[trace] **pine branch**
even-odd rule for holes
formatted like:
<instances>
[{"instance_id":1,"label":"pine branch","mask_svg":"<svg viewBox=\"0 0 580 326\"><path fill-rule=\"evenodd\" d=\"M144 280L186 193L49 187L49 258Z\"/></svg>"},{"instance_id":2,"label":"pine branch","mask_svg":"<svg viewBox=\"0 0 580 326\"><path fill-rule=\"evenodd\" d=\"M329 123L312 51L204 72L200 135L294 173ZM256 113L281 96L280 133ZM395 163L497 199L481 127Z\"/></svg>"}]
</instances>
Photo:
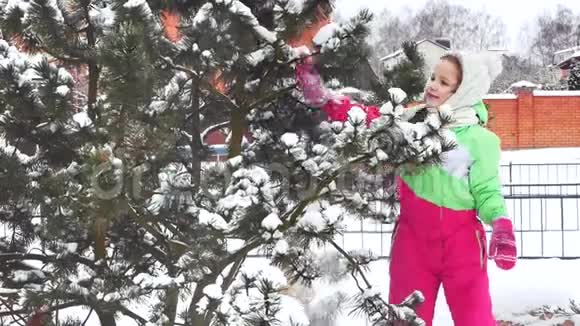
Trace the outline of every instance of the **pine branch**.
<instances>
[{"instance_id":1,"label":"pine branch","mask_svg":"<svg viewBox=\"0 0 580 326\"><path fill-rule=\"evenodd\" d=\"M275 100L281 96L286 94L287 92L292 90L296 88L296 84L291 85L275 91L253 102L248 106L250 112L253 109L258 107L267 103Z\"/></svg>"},{"instance_id":2,"label":"pine branch","mask_svg":"<svg viewBox=\"0 0 580 326\"><path fill-rule=\"evenodd\" d=\"M243 23L249 28L250 28L255 37L260 41L267 44L275 45L279 41L275 33L268 30L263 26L261 26L258 20L252 13L250 8L240 1L236 0L231 2L228 8L232 15L238 16Z\"/></svg>"},{"instance_id":3,"label":"pine branch","mask_svg":"<svg viewBox=\"0 0 580 326\"><path fill-rule=\"evenodd\" d=\"M91 308L85 319L81 325L81 326L85 326L89 319L89 318L94 310L92 307Z\"/></svg>"},{"instance_id":4,"label":"pine branch","mask_svg":"<svg viewBox=\"0 0 580 326\"><path fill-rule=\"evenodd\" d=\"M0 297L0 300L5 307L10 311L5 313L7 314L5 315L0 310L0 318L5 316L9 316L12 317L15 322L19 322L16 318L17 316L19 320L21 320L25 324L28 322L20 315L26 313L31 313L28 311L20 310L16 311L12 309L11 305L7 303L4 299Z\"/></svg>"},{"instance_id":5,"label":"pine branch","mask_svg":"<svg viewBox=\"0 0 580 326\"><path fill-rule=\"evenodd\" d=\"M203 78L196 72L189 68L179 65L174 64L172 59L168 57L160 56L161 59L170 67L175 70L185 72L189 77L195 78L199 80L202 87L207 90L215 97L219 99L223 102L232 110L240 110L239 106L228 97L222 93L217 90L212 84Z\"/></svg>"},{"instance_id":6,"label":"pine branch","mask_svg":"<svg viewBox=\"0 0 580 326\"><path fill-rule=\"evenodd\" d=\"M127 316L131 317L134 319L135 319L143 325L147 324L148 322L148 320L147 319L140 316L136 313L130 310L124 306L119 304L118 307L119 311Z\"/></svg>"},{"instance_id":7,"label":"pine branch","mask_svg":"<svg viewBox=\"0 0 580 326\"><path fill-rule=\"evenodd\" d=\"M72 54L58 54L50 48L49 48L45 46L39 46L38 49L41 52L43 52L60 61L64 63L75 64L81 64L86 63L90 60L93 60L86 57L84 57L76 56Z\"/></svg>"},{"instance_id":8,"label":"pine branch","mask_svg":"<svg viewBox=\"0 0 580 326\"><path fill-rule=\"evenodd\" d=\"M15 253L0 253L0 262L5 262L13 260L37 260L46 263L56 262L62 260L56 255L51 255L53 256L35 254ZM77 255L68 255L67 259L73 258L75 262L85 265L91 268L96 268L94 261L88 259Z\"/></svg>"},{"instance_id":9,"label":"pine branch","mask_svg":"<svg viewBox=\"0 0 580 326\"><path fill-rule=\"evenodd\" d=\"M192 192L197 193L201 186L201 158L199 154L202 151L203 141L200 134L201 125L200 116L200 94L198 84L200 79L192 79L191 90L190 88L191 98L191 123L190 130L192 137L189 144L191 153L191 181L194 188Z\"/></svg>"},{"instance_id":10,"label":"pine branch","mask_svg":"<svg viewBox=\"0 0 580 326\"><path fill-rule=\"evenodd\" d=\"M305 208L310 204L319 198L320 192L330 185L333 182L343 173L347 171L351 170L352 166L369 159L371 155L362 155L350 161L346 164L342 166L321 182L317 186L313 194L310 196L302 200L293 208L289 210L282 220L286 222L281 226L281 230L284 231L290 228L296 224L299 218L303 213Z\"/></svg>"},{"instance_id":11,"label":"pine branch","mask_svg":"<svg viewBox=\"0 0 580 326\"><path fill-rule=\"evenodd\" d=\"M361 276L367 287L367 288L371 288L372 286L371 284L366 277L364 273L360 268L359 264L343 249L333 240L329 240L330 244L350 262L356 270ZM359 285L359 290L363 291L362 290ZM355 275L352 276L356 279ZM357 285L358 287L358 282Z\"/></svg>"},{"instance_id":12,"label":"pine branch","mask_svg":"<svg viewBox=\"0 0 580 326\"><path fill-rule=\"evenodd\" d=\"M84 306L86 304L76 301L72 301L66 303L54 305L49 306L46 311L48 313L72 307L80 306ZM10 316L14 313L15 314L30 314L30 311L26 309L22 309L18 310L14 310L7 312L0 312L0 317L5 317Z\"/></svg>"},{"instance_id":13,"label":"pine branch","mask_svg":"<svg viewBox=\"0 0 580 326\"><path fill-rule=\"evenodd\" d=\"M228 274L224 279L222 286L222 292L225 292L231 285L234 281L240 269L246 258L246 256L239 256L233 264Z\"/></svg>"},{"instance_id":14,"label":"pine branch","mask_svg":"<svg viewBox=\"0 0 580 326\"><path fill-rule=\"evenodd\" d=\"M195 290L189 305L189 321L194 325L205 325L204 317L197 314L196 305L203 296L203 289L208 285L214 283L224 269L231 264L233 264L240 260L244 260L248 253L263 244L263 240L255 240L250 242L245 246L219 263L214 272L198 283ZM211 311L207 311L205 315L211 315Z\"/></svg>"}]
</instances>

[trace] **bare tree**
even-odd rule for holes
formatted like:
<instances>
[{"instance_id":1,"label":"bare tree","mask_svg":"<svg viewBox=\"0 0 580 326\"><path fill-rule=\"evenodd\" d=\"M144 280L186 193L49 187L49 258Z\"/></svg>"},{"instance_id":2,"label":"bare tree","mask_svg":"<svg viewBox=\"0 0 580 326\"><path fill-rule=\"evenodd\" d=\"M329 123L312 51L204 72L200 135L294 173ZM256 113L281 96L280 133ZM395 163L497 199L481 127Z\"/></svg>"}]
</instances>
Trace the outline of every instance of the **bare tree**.
<instances>
[{"instance_id":1,"label":"bare tree","mask_svg":"<svg viewBox=\"0 0 580 326\"><path fill-rule=\"evenodd\" d=\"M574 14L571 9L561 5L559 5L554 16L549 12L544 12L536 17L537 32L533 39L532 45L530 49L534 59L540 62L544 65L548 65L554 63L554 55L557 51L580 44L579 35L580 16Z\"/></svg>"},{"instance_id":2,"label":"bare tree","mask_svg":"<svg viewBox=\"0 0 580 326\"><path fill-rule=\"evenodd\" d=\"M493 47L500 47L506 45L507 39L505 23L498 17L484 11L473 11L461 5L452 4L445 0L429 0L424 7L415 12L408 9L405 14L396 15L386 9L378 15L380 20L376 21L375 36L371 41L378 57L386 55L400 49L403 41L439 38L443 37L451 40L453 49L481 50Z\"/></svg>"},{"instance_id":3,"label":"bare tree","mask_svg":"<svg viewBox=\"0 0 580 326\"><path fill-rule=\"evenodd\" d=\"M504 47L507 45L508 37L506 34L507 26L500 17L492 15L482 10L471 15L473 19L471 24L475 27L472 32L473 38L469 41L468 47L478 50L484 50L492 48Z\"/></svg>"}]
</instances>

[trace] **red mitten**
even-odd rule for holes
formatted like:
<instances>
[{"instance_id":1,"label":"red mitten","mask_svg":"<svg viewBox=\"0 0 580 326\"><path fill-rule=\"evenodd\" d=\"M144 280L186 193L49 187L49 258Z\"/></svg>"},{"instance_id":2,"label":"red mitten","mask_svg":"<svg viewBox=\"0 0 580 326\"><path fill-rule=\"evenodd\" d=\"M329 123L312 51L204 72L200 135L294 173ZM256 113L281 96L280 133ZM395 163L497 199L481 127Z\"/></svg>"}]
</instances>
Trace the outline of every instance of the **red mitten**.
<instances>
[{"instance_id":1,"label":"red mitten","mask_svg":"<svg viewBox=\"0 0 580 326\"><path fill-rule=\"evenodd\" d=\"M489 257L493 259L498 267L505 270L508 270L514 267L517 260L517 251L513 226L511 220L504 218L497 218L492 224L492 231L489 249Z\"/></svg>"},{"instance_id":2,"label":"red mitten","mask_svg":"<svg viewBox=\"0 0 580 326\"><path fill-rule=\"evenodd\" d=\"M311 60L306 59L297 65L296 70L296 78L298 86L303 92L306 104L313 107L322 107L329 99L329 92L324 87L320 75L311 62Z\"/></svg>"},{"instance_id":3,"label":"red mitten","mask_svg":"<svg viewBox=\"0 0 580 326\"><path fill-rule=\"evenodd\" d=\"M341 97L343 98L329 100L322 108L328 116L329 120L334 121L341 121L343 122L348 120L348 112L354 107L358 107L362 109L366 114L366 121L367 127L375 119L381 116L379 108L375 106L365 106L361 104L355 103L351 103L349 97Z\"/></svg>"},{"instance_id":4,"label":"red mitten","mask_svg":"<svg viewBox=\"0 0 580 326\"><path fill-rule=\"evenodd\" d=\"M343 122L348 120L348 113L352 107L360 107L367 115L366 121L368 126L372 121L380 116L380 111L378 107L374 106L366 106L355 103L351 103L349 98L345 96L334 94L323 86L322 80L310 57L307 57L297 64L296 71L296 78L298 87L303 91L305 101L307 105L314 107L320 107L326 113L329 120L334 121L341 121Z\"/></svg>"}]
</instances>

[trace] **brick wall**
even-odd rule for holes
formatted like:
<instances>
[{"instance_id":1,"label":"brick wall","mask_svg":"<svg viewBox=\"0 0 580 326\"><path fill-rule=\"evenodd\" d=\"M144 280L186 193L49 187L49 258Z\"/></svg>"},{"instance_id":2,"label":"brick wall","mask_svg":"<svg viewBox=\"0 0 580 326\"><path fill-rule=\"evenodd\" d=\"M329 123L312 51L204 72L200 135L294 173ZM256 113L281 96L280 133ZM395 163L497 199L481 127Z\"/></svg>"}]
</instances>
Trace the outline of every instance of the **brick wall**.
<instances>
[{"instance_id":1,"label":"brick wall","mask_svg":"<svg viewBox=\"0 0 580 326\"><path fill-rule=\"evenodd\" d=\"M489 106L490 116L489 128L501 138L503 149L561 147L580 147L580 91L565 92L559 91L543 91L521 88L514 94L487 95L483 101Z\"/></svg>"}]
</instances>

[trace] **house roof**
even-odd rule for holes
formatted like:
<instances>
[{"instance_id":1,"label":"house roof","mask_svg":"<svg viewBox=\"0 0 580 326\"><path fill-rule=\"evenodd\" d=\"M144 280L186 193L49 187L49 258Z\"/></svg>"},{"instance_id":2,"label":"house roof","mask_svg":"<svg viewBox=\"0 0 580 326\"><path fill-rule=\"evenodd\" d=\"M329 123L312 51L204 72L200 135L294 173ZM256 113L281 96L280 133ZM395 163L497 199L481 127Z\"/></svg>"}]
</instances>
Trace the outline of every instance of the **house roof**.
<instances>
[{"instance_id":1,"label":"house roof","mask_svg":"<svg viewBox=\"0 0 580 326\"><path fill-rule=\"evenodd\" d=\"M385 61L399 56L400 55L404 54L403 48L398 50L384 57L380 58L380 61ZM418 41L414 44L418 45L427 42L431 43L445 50L450 50L447 47L433 40L429 39L424 39L419 41Z\"/></svg>"},{"instance_id":2,"label":"house roof","mask_svg":"<svg viewBox=\"0 0 580 326\"><path fill-rule=\"evenodd\" d=\"M570 69L573 63L579 61L580 61L580 48L574 52L571 56L557 64L555 65L562 69Z\"/></svg>"},{"instance_id":3,"label":"house roof","mask_svg":"<svg viewBox=\"0 0 580 326\"><path fill-rule=\"evenodd\" d=\"M569 48L557 51L558 52L554 52L555 55L562 54L569 52L573 52L580 51L580 46L575 46L570 48Z\"/></svg>"}]
</instances>

